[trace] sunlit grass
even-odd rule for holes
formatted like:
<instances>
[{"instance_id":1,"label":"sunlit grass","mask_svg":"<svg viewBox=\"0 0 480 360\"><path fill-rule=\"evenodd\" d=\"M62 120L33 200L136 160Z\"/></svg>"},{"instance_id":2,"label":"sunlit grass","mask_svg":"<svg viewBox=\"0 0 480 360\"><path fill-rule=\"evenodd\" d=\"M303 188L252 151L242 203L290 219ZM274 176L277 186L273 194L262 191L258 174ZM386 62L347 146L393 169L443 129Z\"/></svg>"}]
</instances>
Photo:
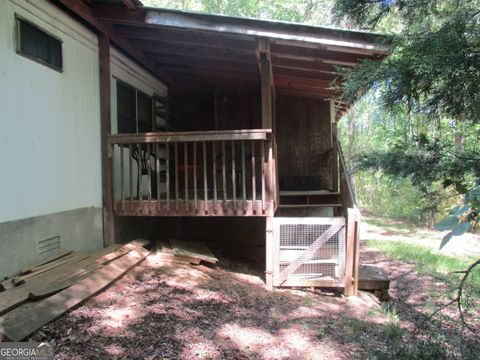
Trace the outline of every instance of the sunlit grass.
<instances>
[{"instance_id":1,"label":"sunlit grass","mask_svg":"<svg viewBox=\"0 0 480 360\"><path fill-rule=\"evenodd\" d=\"M443 254L436 250L419 245L398 241L390 241L368 240L368 245L378 249L385 253L389 258L414 264L415 270L424 275L429 275L443 280L449 285L455 286L462 275L454 272L465 270L477 259L475 257L463 256L450 256ZM480 287L480 270L477 269L470 274L470 284L476 287ZM479 299L480 294L476 294Z\"/></svg>"}]
</instances>

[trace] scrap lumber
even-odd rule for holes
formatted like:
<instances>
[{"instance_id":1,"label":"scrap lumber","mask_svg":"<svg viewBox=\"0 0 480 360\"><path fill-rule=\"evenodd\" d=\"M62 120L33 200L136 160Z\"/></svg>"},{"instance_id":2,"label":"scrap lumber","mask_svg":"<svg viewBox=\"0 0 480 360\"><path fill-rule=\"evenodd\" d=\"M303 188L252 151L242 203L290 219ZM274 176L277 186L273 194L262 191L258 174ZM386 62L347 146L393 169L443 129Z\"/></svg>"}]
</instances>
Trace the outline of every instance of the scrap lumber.
<instances>
[{"instance_id":1,"label":"scrap lumber","mask_svg":"<svg viewBox=\"0 0 480 360\"><path fill-rule=\"evenodd\" d=\"M25 275L33 273L44 267L48 266L55 262L60 260L64 260L71 257L73 252L72 250L68 250L59 253L49 258L38 263L32 267L23 270L19 272L19 274L8 278L0 282L0 291L7 290L16 286L20 285L23 281L19 279L19 277Z\"/></svg>"},{"instance_id":2,"label":"scrap lumber","mask_svg":"<svg viewBox=\"0 0 480 360\"><path fill-rule=\"evenodd\" d=\"M37 268L30 273L19 276L15 276L12 281L16 286L20 285L24 283L28 280L43 273L54 269L65 264L77 262L81 261L88 258L89 256L85 254L81 253L75 253L70 256L68 256L59 260L54 261L50 263Z\"/></svg>"},{"instance_id":3,"label":"scrap lumber","mask_svg":"<svg viewBox=\"0 0 480 360\"><path fill-rule=\"evenodd\" d=\"M138 247L121 257L113 261L92 273L90 276L82 280L76 284L48 298L41 300L34 304L28 304L13 310L0 318L0 340L20 341L42 326L48 323L61 315L70 309L80 304L107 287L122 276L129 270L144 260L150 252L148 250Z\"/></svg>"},{"instance_id":4,"label":"scrap lumber","mask_svg":"<svg viewBox=\"0 0 480 360\"><path fill-rule=\"evenodd\" d=\"M63 258L72 254L74 252L71 250L66 250L55 255L27 269L22 270L19 274L20 275L28 274L29 273L33 272L38 268L48 264L56 260Z\"/></svg>"},{"instance_id":5,"label":"scrap lumber","mask_svg":"<svg viewBox=\"0 0 480 360\"><path fill-rule=\"evenodd\" d=\"M22 285L0 293L0 315L2 315L32 298L36 299L42 296L50 295L52 292L59 291L73 284L84 275L99 268L105 264L125 255L131 251L139 249L145 244L145 241L134 241L123 246L112 252L112 248L103 249L82 260L77 262L64 264L29 279L29 281Z\"/></svg>"},{"instance_id":6,"label":"scrap lumber","mask_svg":"<svg viewBox=\"0 0 480 360\"><path fill-rule=\"evenodd\" d=\"M174 255L187 257L214 264L215 264L219 261L208 248L204 242L197 241L193 242L188 242L174 239L170 240L170 241Z\"/></svg>"}]
</instances>

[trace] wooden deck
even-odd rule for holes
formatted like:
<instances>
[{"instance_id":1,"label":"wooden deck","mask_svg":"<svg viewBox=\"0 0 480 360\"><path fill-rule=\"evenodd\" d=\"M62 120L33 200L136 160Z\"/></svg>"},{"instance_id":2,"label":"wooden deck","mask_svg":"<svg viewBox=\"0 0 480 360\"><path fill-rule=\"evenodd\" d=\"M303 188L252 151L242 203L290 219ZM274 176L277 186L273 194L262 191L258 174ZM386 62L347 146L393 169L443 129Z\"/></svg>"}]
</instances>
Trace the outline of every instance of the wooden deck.
<instances>
[{"instance_id":1,"label":"wooden deck","mask_svg":"<svg viewBox=\"0 0 480 360\"><path fill-rule=\"evenodd\" d=\"M119 216L273 216L275 211L273 202L251 201L253 200L241 201L235 201L231 200L223 201L218 201L210 200L206 202L202 200L196 201L190 200L186 201L180 199L177 204L175 201L141 201L125 202L117 201L115 205L115 213Z\"/></svg>"}]
</instances>

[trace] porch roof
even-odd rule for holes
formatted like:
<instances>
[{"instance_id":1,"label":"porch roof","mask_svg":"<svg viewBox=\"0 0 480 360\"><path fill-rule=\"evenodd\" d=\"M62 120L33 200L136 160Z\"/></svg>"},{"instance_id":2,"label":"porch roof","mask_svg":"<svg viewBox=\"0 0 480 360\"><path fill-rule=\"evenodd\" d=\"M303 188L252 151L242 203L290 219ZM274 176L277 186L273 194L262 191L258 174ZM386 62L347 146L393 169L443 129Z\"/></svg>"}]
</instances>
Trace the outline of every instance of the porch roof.
<instances>
[{"instance_id":1,"label":"porch roof","mask_svg":"<svg viewBox=\"0 0 480 360\"><path fill-rule=\"evenodd\" d=\"M196 87L259 87L258 51L256 44L257 39L268 39L269 47L267 51L271 61L274 86L277 93L322 98L341 98L341 89L334 90L331 86L333 80L342 85L336 66L354 66L365 59L381 60L388 55L388 38L379 34L275 21L207 14L175 10L144 7L136 0L88 0L93 16L108 27L116 36L127 43L151 65L151 69L175 91L189 91Z\"/></svg>"}]
</instances>

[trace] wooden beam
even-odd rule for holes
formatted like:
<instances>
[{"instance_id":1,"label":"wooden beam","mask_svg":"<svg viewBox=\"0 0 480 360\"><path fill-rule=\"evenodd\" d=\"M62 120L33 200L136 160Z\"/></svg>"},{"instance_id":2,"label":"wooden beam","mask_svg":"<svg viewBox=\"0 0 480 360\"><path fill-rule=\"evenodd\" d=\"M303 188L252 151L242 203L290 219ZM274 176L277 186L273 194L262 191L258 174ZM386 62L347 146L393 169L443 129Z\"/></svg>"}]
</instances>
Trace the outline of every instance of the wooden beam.
<instances>
[{"instance_id":1,"label":"wooden beam","mask_svg":"<svg viewBox=\"0 0 480 360\"><path fill-rule=\"evenodd\" d=\"M171 68L166 70L174 77L177 75L187 75L192 77L192 81L196 76L212 77L220 79L232 79L234 80L256 82L259 78L258 72L242 72L230 70L216 69L209 69L195 68L193 69L189 68L179 69Z\"/></svg>"},{"instance_id":2,"label":"wooden beam","mask_svg":"<svg viewBox=\"0 0 480 360\"><path fill-rule=\"evenodd\" d=\"M148 54L150 59L156 64L161 65L165 64L169 65L186 66L190 66L190 65L217 69L218 68L246 69L251 70L258 71L258 65L256 61L251 59L231 58L233 59L223 59L213 58L209 56L199 56L195 54L186 55L164 54Z\"/></svg>"},{"instance_id":3,"label":"wooden beam","mask_svg":"<svg viewBox=\"0 0 480 360\"><path fill-rule=\"evenodd\" d=\"M134 11L138 10L138 7L134 0L122 0L123 3L129 10Z\"/></svg>"},{"instance_id":4,"label":"wooden beam","mask_svg":"<svg viewBox=\"0 0 480 360\"><path fill-rule=\"evenodd\" d=\"M187 142L219 141L226 140L224 141L256 140L265 140L271 136L271 129L247 129L243 130L230 130L208 131L171 132L127 134L113 134L108 136L108 144L127 144L150 143Z\"/></svg>"},{"instance_id":5,"label":"wooden beam","mask_svg":"<svg viewBox=\"0 0 480 360\"><path fill-rule=\"evenodd\" d=\"M326 63L319 59L313 59L309 58L305 59L298 59L279 56L275 54L272 54L272 62L273 66L281 66L290 68L295 69L305 70L324 71L328 72L337 73L334 65L330 63Z\"/></svg>"},{"instance_id":6,"label":"wooden beam","mask_svg":"<svg viewBox=\"0 0 480 360\"><path fill-rule=\"evenodd\" d=\"M307 86L315 88L320 88L329 89L332 85L332 80L315 79L303 77L299 77L289 76L281 74L275 74L275 84L281 84L294 85ZM339 79L337 82L341 84Z\"/></svg>"},{"instance_id":7,"label":"wooden beam","mask_svg":"<svg viewBox=\"0 0 480 360\"><path fill-rule=\"evenodd\" d=\"M277 87L277 94L286 96L290 96L306 98L319 99L324 100L333 97L333 95L315 91L305 91L290 89L281 88Z\"/></svg>"},{"instance_id":8,"label":"wooden beam","mask_svg":"<svg viewBox=\"0 0 480 360\"><path fill-rule=\"evenodd\" d=\"M195 58L217 59L222 60L226 60L250 62L255 62L255 56L253 52L251 54L246 52L237 52L232 50L217 48L219 49L211 49L202 47L186 46L171 46L173 45L160 46L153 44L146 44L143 40L136 45L142 52L154 55L166 55L187 56Z\"/></svg>"},{"instance_id":9,"label":"wooden beam","mask_svg":"<svg viewBox=\"0 0 480 360\"><path fill-rule=\"evenodd\" d=\"M254 41L249 41L226 38L218 34L191 32L193 31L184 31L167 28L159 28L131 26L125 27L116 26L115 28L118 34L131 40L147 40L160 41L171 44L202 46L213 48L231 49L239 51L243 51L253 53L255 50L255 45Z\"/></svg>"},{"instance_id":10,"label":"wooden beam","mask_svg":"<svg viewBox=\"0 0 480 360\"><path fill-rule=\"evenodd\" d=\"M111 131L111 90L110 86L111 82L110 61L110 42L108 37L104 34L99 34L99 58L100 80L100 108L101 148L102 170L102 193L104 212L104 242L107 247L115 243L115 220L113 208L113 177L112 173L113 169L113 148L108 145L107 138Z\"/></svg>"},{"instance_id":11,"label":"wooden beam","mask_svg":"<svg viewBox=\"0 0 480 360\"><path fill-rule=\"evenodd\" d=\"M150 72L168 85L172 84L167 75L155 68L152 62L148 59L127 40L117 34L111 25L100 21L94 16L91 8L83 2L75 0L59 0L57 1L95 28L101 33L109 37L113 43L129 56L135 60L148 71Z\"/></svg>"},{"instance_id":12,"label":"wooden beam","mask_svg":"<svg viewBox=\"0 0 480 360\"><path fill-rule=\"evenodd\" d=\"M349 63L355 64L361 62L362 60L369 59L374 60L375 57L358 54L354 54L339 52L328 51L321 47L316 47L312 48L293 46L289 46L278 44L271 44L271 51L277 55L282 54L309 58L316 59L321 59L332 62Z\"/></svg>"},{"instance_id":13,"label":"wooden beam","mask_svg":"<svg viewBox=\"0 0 480 360\"><path fill-rule=\"evenodd\" d=\"M334 74L322 71L311 70L295 69L273 66L273 72L276 76L280 76L296 78L304 78L313 80L317 80L326 81L330 82L340 78L340 74Z\"/></svg>"},{"instance_id":14,"label":"wooden beam","mask_svg":"<svg viewBox=\"0 0 480 360\"><path fill-rule=\"evenodd\" d=\"M176 63L175 61L159 58L155 60L155 64L167 72L172 71L183 71L188 72L193 71L197 73L200 72L209 70L215 72L219 70L223 71L244 73L248 75L255 74L258 78L258 69L256 65L246 64L244 63L240 64L231 62L221 61L192 62L184 62Z\"/></svg>"}]
</instances>

